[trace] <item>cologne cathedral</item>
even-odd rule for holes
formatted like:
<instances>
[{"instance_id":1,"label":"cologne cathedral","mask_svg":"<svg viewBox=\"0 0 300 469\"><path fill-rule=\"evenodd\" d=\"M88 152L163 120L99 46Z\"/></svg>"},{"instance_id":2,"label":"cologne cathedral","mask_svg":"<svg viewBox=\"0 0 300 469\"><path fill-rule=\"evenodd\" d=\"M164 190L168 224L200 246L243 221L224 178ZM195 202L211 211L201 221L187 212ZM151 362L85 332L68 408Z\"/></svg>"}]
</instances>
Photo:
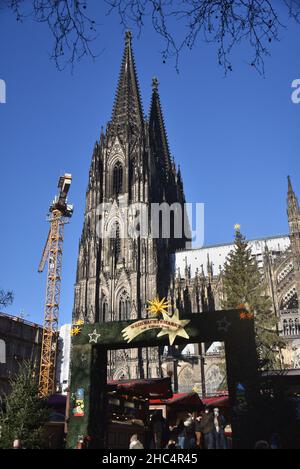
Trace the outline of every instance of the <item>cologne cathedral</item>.
<instances>
[{"instance_id":1,"label":"cologne cathedral","mask_svg":"<svg viewBox=\"0 0 300 469\"><path fill-rule=\"evenodd\" d=\"M150 231L142 236L121 236L123 219L122 212L124 207L132 207L131 213L134 217L138 215L138 203L147 206L164 203L170 205L176 203L184 209L185 200L180 172L170 155L156 77L152 81L152 97L148 116L144 116L132 47L131 33L127 32L125 40L125 46L119 79L111 118L94 147L86 196L86 204L84 224L79 246L73 317L92 323L96 322L126 320L145 317L148 299L168 297L175 270L175 251L185 246L184 238L168 237L152 237ZM133 350L110 352L108 376L114 379L145 377L156 377L161 375L160 355L156 349L146 349L141 351ZM108 236L99 236L99 220L100 216ZM99 207L107 207L111 209L105 209L99 216Z\"/></svg>"}]
</instances>

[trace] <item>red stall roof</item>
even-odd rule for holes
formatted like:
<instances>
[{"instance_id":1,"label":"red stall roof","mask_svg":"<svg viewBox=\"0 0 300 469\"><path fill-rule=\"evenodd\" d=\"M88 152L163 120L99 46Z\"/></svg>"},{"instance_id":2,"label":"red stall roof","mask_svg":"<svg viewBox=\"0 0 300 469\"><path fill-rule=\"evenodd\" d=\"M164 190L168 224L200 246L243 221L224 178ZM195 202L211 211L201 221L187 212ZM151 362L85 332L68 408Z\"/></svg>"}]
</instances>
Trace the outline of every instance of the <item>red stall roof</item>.
<instances>
[{"instance_id":1,"label":"red stall roof","mask_svg":"<svg viewBox=\"0 0 300 469\"><path fill-rule=\"evenodd\" d=\"M149 405L163 405L181 407L189 407L194 408L201 411L204 407L203 403L199 396L196 392L191 392L189 393L180 393L174 394L172 398L166 399L150 399Z\"/></svg>"},{"instance_id":2,"label":"red stall roof","mask_svg":"<svg viewBox=\"0 0 300 469\"><path fill-rule=\"evenodd\" d=\"M171 378L159 378L155 379L128 380L122 380L118 381L110 380L107 383L108 392L121 392L125 394L135 395L135 396L147 398L159 398L161 399L170 397L173 395L171 382Z\"/></svg>"},{"instance_id":3,"label":"red stall roof","mask_svg":"<svg viewBox=\"0 0 300 469\"><path fill-rule=\"evenodd\" d=\"M229 407L229 399L228 395L225 395L221 396L214 396L206 398L203 398L202 401L205 406L216 407Z\"/></svg>"}]
</instances>

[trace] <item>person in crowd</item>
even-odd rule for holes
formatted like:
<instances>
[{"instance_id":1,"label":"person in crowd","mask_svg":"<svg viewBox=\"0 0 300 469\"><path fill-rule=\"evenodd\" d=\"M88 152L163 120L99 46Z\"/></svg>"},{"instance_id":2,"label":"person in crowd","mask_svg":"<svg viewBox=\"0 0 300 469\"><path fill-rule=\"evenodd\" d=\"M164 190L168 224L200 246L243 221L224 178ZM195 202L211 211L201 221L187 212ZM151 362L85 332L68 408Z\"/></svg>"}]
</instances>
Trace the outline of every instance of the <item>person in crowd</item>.
<instances>
[{"instance_id":1,"label":"person in crowd","mask_svg":"<svg viewBox=\"0 0 300 469\"><path fill-rule=\"evenodd\" d=\"M138 436L139 435L135 434L131 436L130 441L129 449L144 449L144 448L143 444L139 441Z\"/></svg>"},{"instance_id":2,"label":"person in crowd","mask_svg":"<svg viewBox=\"0 0 300 469\"><path fill-rule=\"evenodd\" d=\"M183 420L180 420L176 428L176 432L178 443L178 445L180 449L184 449L185 443L185 428Z\"/></svg>"},{"instance_id":3,"label":"person in crowd","mask_svg":"<svg viewBox=\"0 0 300 469\"><path fill-rule=\"evenodd\" d=\"M218 408L214 408L213 412L214 414L214 433L215 449L227 449L227 445L225 433L226 421L224 416L220 414L220 412Z\"/></svg>"},{"instance_id":4,"label":"person in crowd","mask_svg":"<svg viewBox=\"0 0 300 469\"><path fill-rule=\"evenodd\" d=\"M215 448L214 437L214 416L213 414L208 407L205 410L204 414L202 416L201 421L200 430L203 436L204 444L205 449L213 449Z\"/></svg>"},{"instance_id":5,"label":"person in crowd","mask_svg":"<svg viewBox=\"0 0 300 469\"><path fill-rule=\"evenodd\" d=\"M187 419L184 421L185 435L184 445L184 449L191 449L195 448L196 443L195 434L195 427L194 420L191 414L189 414Z\"/></svg>"},{"instance_id":6,"label":"person in crowd","mask_svg":"<svg viewBox=\"0 0 300 469\"><path fill-rule=\"evenodd\" d=\"M167 447L166 445L166 449L171 449L169 450L176 449L179 447L176 445L176 441L174 439L170 439L168 442Z\"/></svg>"},{"instance_id":7,"label":"person in crowd","mask_svg":"<svg viewBox=\"0 0 300 469\"><path fill-rule=\"evenodd\" d=\"M145 418L144 420L145 430L145 447L148 449L154 449L154 441L153 436L151 420L153 416L148 414Z\"/></svg>"},{"instance_id":8,"label":"person in crowd","mask_svg":"<svg viewBox=\"0 0 300 469\"><path fill-rule=\"evenodd\" d=\"M162 416L161 415L162 419L163 427L162 440L161 447L164 448L167 444L170 439L172 439L171 436L172 431L171 433L168 423L167 425L167 420Z\"/></svg>"},{"instance_id":9,"label":"person in crowd","mask_svg":"<svg viewBox=\"0 0 300 469\"><path fill-rule=\"evenodd\" d=\"M198 415L195 420L195 428L196 444L196 448L201 449L202 441L201 423L202 417L201 415Z\"/></svg>"},{"instance_id":10,"label":"person in crowd","mask_svg":"<svg viewBox=\"0 0 300 469\"><path fill-rule=\"evenodd\" d=\"M13 442L13 449L22 449L21 440L17 438L17 440L16 438Z\"/></svg>"},{"instance_id":11,"label":"person in crowd","mask_svg":"<svg viewBox=\"0 0 300 469\"><path fill-rule=\"evenodd\" d=\"M151 422L151 428L154 440L154 443L155 449L161 449L162 445L163 435L165 431L165 421L163 417L160 412L156 411L152 417Z\"/></svg>"}]
</instances>

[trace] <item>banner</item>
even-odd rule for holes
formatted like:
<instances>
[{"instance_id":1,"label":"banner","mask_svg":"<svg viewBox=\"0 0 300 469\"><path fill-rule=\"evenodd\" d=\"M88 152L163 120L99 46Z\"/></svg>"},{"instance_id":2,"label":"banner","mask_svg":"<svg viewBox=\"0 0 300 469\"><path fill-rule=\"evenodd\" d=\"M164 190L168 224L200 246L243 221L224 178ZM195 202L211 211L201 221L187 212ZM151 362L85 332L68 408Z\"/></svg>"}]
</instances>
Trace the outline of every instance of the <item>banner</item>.
<instances>
[{"instance_id":1,"label":"banner","mask_svg":"<svg viewBox=\"0 0 300 469\"><path fill-rule=\"evenodd\" d=\"M122 334L125 341L129 343L138 336L144 332L148 330L157 329L161 329L157 336L158 337L165 335L169 335L169 342L171 346L173 344L177 336L183 337L189 340L189 336L185 330L185 326L191 321L189 320L180 320L178 311L176 311L171 318L167 313L163 313L163 319L142 319L135 322L129 326L122 330Z\"/></svg>"}]
</instances>

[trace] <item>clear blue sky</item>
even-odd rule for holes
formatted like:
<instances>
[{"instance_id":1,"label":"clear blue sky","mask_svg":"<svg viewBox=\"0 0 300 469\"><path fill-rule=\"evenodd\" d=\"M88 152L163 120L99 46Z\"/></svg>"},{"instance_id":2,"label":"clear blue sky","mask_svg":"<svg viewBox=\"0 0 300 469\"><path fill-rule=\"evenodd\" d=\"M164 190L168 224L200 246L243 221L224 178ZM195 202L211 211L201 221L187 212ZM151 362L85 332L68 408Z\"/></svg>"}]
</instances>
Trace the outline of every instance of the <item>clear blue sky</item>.
<instances>
[{"instance_id":1,"label":"clear blue sky","mask_svg":"<svg viewBox=\"0 0 300 469\"><path fill-rule=\"evenodd\" d=\"M173 62L163 64L159 51L162 47L161 40L146 28L140 40L134 39L135 56L145 112L148 111L151 92L151 77L156 74L160 82L160 92L172 155L181 166L188 202L205 202L205 245L232 241L233 225L238 221L248 238L276 235L287 232L286 205L286 175L291 174L296 190L300 196L299 152L299 132L300 106L291 102L291 81L300 77L300 58L298 49L299 28L292 26L283 32L281 42L274 44L271 57L266 60L266 77L262 78L246 64L247 50L242 45L235 54L234 72L224 79L223 71L216 63L215 48L202 44L182 57L179 75L175 71ZM97 48L105 48L103 54L94 61L87 59L76 65L73 75L69 69L59 73L49 58L51 40L47 28L27 21L20 26L8 12L0 12L0 78L7 82L7 103L0 106L1 197L2 205L1 228L0 287L14 289L16 301L7 311L18 315L22 309L28 320L42 322L46 277L37 273L37 268L48 230L46 219L47 208L55 193L58 176L64 171L73 173L73 182L69 199L75 206L74 216L65 233L61 311L61 323L71 320L78 242L82 227L86 186L93 145L110 116L118 77L123 47L123 33L116 18L106 18Z\"/></svg>"}]
</instances>

